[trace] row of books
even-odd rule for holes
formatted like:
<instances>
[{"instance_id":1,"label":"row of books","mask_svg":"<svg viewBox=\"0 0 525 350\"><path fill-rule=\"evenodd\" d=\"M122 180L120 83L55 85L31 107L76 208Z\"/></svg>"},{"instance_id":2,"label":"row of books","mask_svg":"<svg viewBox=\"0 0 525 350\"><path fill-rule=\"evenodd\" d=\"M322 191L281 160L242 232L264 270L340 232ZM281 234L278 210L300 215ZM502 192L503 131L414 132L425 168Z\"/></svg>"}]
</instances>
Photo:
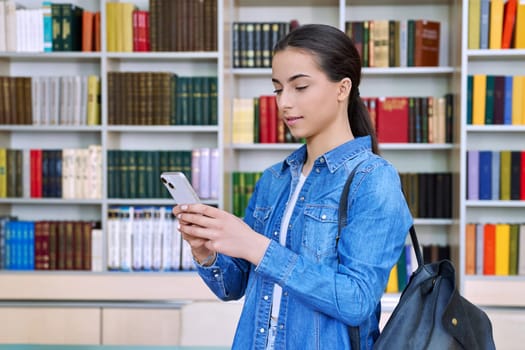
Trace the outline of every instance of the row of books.
<instances>
[{"instance_id":1,"label":"row of books","mask_svg":"<svg viewBox=\"0 0 525 350\"><path fill-rule=\"evenodd\" d=\"M77 51L100 51L100 12L87 11L71 3L53 3L49 1L43 1L40 8L27 8L17 3L13 0L1 0L0 5L0 51L23 52Z\"/></svg>"},{"instance_id":2,"label":"row of books","mask_svg":"<svg viewBox=\"0 0 525 350\"><path fill-rule=\"evenodd\" d=\"M504 276L513 275L525 275L525 223L467 223L465 233L465 273L468 275L500 275Z\"/></svg>"},{"instance_id":3,"label":"row of books","mask_svg":"<svg viewBox=\"0 0 525 350\"><path fill-rule=\"evenodd\" d=\"M454 101L454 96L451 94L446 94L441 97L434 97L430 96L422 97L364 97L363 101L367 107L376 130L379 143L451 143L453 139Z\"/></svg>"},{"instance_id":4,"label":"row of books","mask_svg":"<svg viewBox=\"0 0 525 350\"><path fill-rule=\"evenodd\" d=\"M170 72L109 72L108 77L108 125L217 125L218 118L217 83L217 77L209 76L184 77Z\"/></svg>"},{"instance_id":5,"label":"row of books","mask_svg":"<svg viewBox=\"0 0 525 350\"><path fill-rule=\"evenodd\" d=\"M452 173L446 172L437 172L435 173L400 173L400 177L405 196L410 210L413 216L419 218L452 218Z\"/></svg>"},{"instance_id":6,"label":"row of books","mask_svg":"<svg viewBox=\"0 0 525 350\"><path fill-rule=\"evenodd\" d=\"M409 281L412 274L418 267L413 245L407 244L404 248L397 263L393 267L390 273L385 292L388 293L398 293L403 291ZM450 245L425 244L421 244L423 263L430 263L445 259L450 259Z\"/></svg>"},{"instance_id":7,"label":"row of books","mask_svg":"<svg viewBox=\"0 0 525 350\"><path fill-rule=\"evenodd\" d=\"M76 76L50 76L14 77L0 76L0 86L2 93L0 100L0 124L35 125L100 125L100 77L92 75L86 76L74 75Z\"/></svg>"},{"instance_id":8,"label":"row of books","mask_svg":"<svg viewBox=\"0 0 525 350\"><path fill-rule=\"evenodd\" d=\"M77 270L102 271L103 262L102 245L102 231L100 227L100 222L90 221L29 221L19 220L15 217L4 216L0 218L0 269L11 270Z\"/></svg>"},{"instance_id":9,"label":"row of books","mask_svg":"<svg viewBox=\"0 0 525 350\"><path fill-rule=\"evenodd\" d=\"M107 246L107 268L111 271L168 271L191 270L195 268L189 244L183 240L177 228L177 222L171 211L172 207L149 207L116 206L108 208Z\"/></svg>"},{"instance_id":10,"label":"row of books","mask_svg":"<svg viewBox=\"0 0 525 350\"><path fill-rule=\"evenodd\" d=\"M441 31L441 22L422 19L394 20L381 19L374 20L350 21L345 22L345 33L352 38L361 58L363 67L406 67L439 66Z\"/></svg>"},{"instance_id":11,"label":"row of books","mask_svg":"<svg viewBox=\"0 0 525 350\"><path fill-rule=\"evenodd\" d=\"M240 144L265 143L292 143L301 141L293 137L289 130L278 116L278 110L275 95L263 95L253 98L233 98L232 142Z\"/></svg>"},{"instance_id":12,"label":"row of books","mask_svg":"<svg viewBox=\"0 0 525 350\"><path fill-rule=\"evenodd\" d=\"M202 147L189 150L164 151L128 150L108 150L108 198L170 198L169 192L163 186L160 180L160 173L165 172L183 172L192 184L201 199L218 199L218 194L220 177L218 173L219 169L219 153L217 148Z\"/></svg>"},{"instance_id":13,"label":"row of books","mask_svg":"<svg viewBox=\"0 0 525 350\"><path fill-rule=\"evenodd\" d=\"M289 22L232 22L232 56L234 68L270 68L273 54L273 48L281 38L298 25L296 19Z\"/></svg>"},{"instance_id":14,"label":"row of books","mask_svg":"<svg viewBox=\"0 0 525 350\"><path fill-rule=\"evenodd\" d=\"M525 48L525 3L518 0L469 0L469 14L468 49L502 49Z\"/></svg>"},{"instance_id":15,"label":"row of books","mask_svg":"<svg viewBox=\"0 0 525 350\"><path fill-rule=\"evenodd\" d=\"M248 205L249 200L255 188L256 183L262 174L262 172L249 172L233 171L232 174L233 208L233 212L232 213L238 217L244 217L244 213L245 209Z\"/></svg>"},{"instance_id":16,"label":"row of books","mask_svg":"<svg viewBox=\"0 0 525 350\"><path fill-rule=\"evenodd\" d=\"M525 83L525 76L521 75L510 76L477 74L467 76L467 124L476 125L525 125Z\"/></svg>"},{"instance_id":17,"label":"row of books","mask_svg":"<svg viewBox=\"0 0 525 350\"><path fill-rule=\"evenodd\" d=\"M149 46L152 51L218 51L217 36L217 0L198 0L200 1L186 0L173 1L171 0L149 0L149 19L145 19L149 24ZM107 48L111 51L111 47Z\"/></svg>"},{"instance_id":18,"label":"row of books","mask_svg":"<svg viewBox=\"0 0 525 350\"><path fill-rule=\"evenodd\" d=\"M423 218L448 218L452 217L452 173L401 173L400 176L407 203L414 217ZM244 217L244 211L253 192L256 182L261 177L261 172L232 172L232 178L233 200L233 214L239 217Z\"/></svg>"},{"instance_id":19,"label":"row of books","mask_svg":"<svg viewBox=\"0 0 525 350\"><path fill-rule=\"evenodd\" d=\"M100 145L91 145L87 148L79 149L14 149L0 148L0 198L55 198L78 199L102 199L102 151Z\"/></svg>"},{"instance_id":20,"label":"row of books","mask_svg":"<svg viewBox=\"0 0 525 350\"><path fill-rule=\"evenodd\" d=\"M466 198L470 200L525 200L525 150L504 150L500 151L488 150L467 150L467 189Z\"/></svg>"},{"instance_id":21,"label":"row of books","mask_svg":"<svg viewBox=\"0 0 525 350\"><path fill-rule=\"evenodd\" d=\"M454 99L452 93L441 97L366 97L362 99L369 112L377 133L379 142L386 143L451 143L453 139L453 127ZM265 143L292 143L301 141L294 138L283 122L279 119L275 96L271 95L264 95L252 98L233 98L233 119L232 142L240 144Z\"/></svg>"}]
</instances>

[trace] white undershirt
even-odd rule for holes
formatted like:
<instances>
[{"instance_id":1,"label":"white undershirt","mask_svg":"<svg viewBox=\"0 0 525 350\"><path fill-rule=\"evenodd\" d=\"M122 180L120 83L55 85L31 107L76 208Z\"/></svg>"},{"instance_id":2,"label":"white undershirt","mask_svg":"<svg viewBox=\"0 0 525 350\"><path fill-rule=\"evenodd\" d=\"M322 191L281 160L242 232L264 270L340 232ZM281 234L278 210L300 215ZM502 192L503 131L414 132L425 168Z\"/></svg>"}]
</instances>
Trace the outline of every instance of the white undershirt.
<instances>
[{"instance_id":1,"label":"white undershirt","mask_svg":"<svg viewBox=\"0 0 525 350\"><path fill-rule=\"evenodd\" d=\"M294 208L299 194L303 185L305 181L306 177L301 173L299 180L295 189L286 207L284 215L282 219L280 230L280 244L284 246L286 244L287 232L288 227L291 217ZM277 283L274 286L273 300L272 311L271 317L277 319L278 317L282 293L282 289Z\"/></svg>"}]
</instances>

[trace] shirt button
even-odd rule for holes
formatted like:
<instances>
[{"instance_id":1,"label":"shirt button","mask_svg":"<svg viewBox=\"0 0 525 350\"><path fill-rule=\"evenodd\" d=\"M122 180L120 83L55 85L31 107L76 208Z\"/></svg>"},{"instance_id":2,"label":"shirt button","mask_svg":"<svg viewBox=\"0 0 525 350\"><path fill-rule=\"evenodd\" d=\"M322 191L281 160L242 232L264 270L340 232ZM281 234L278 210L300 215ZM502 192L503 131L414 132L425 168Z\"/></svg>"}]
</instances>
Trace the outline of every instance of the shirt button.
<instances>
[{"instance_id":1,"label":"shirt button","mask_svg":"<svg viewBox=\"0 0 525 350\"><path fill-rule=\"evenodd\" d=\"M276 230L273 234L275 235L273 236L277 236L278 234L278 232Z\"/></svg>"},{"instance_id":2,"label":"shirt button","mask_svg":"<svg viewBox=\"0 0 525 350\"><path fill-rule=\"evenodd\" d=\"M279 327L281 330L284 329L284 325L282 323Z\"/></svg>"},{"instance_id":3,"label":"shirt button","mask_svg":"<svg viewBox=\"0 0 525 350\"><path fill-rule=\"evenodd\" d=\"M260 328L260 331L259 329L260 333L264 333L265 331L265 329L264 328Z\"/></svg>"},{"instance_id":4,"label":"shirt button","mask_svg":"<svg viewBox=\"0 0 525 350\"><path fill-rule=\"evenodd\" d=\"M315 169L316 173L320 173L320 169L318 168Z\"/></svg>"},{"instance_id":5,"label":"shirt button","mask_svg":"<svg viewBox=\"0 0 525 350\"><path fill-rule=\"evenodd\" d=\"M266 294L263 298L264 300L268 300L269 298Z\"/></svg>"},{"instance_id":6,"label":"shirt button","mask_svg":"<svg viewBox=\"0 0 525 350\"><path fill-rule=\"evenodd\" d=\"M320 160L320 163L324 163L325 162L324 158L320 158L319 162Z\"/></svg>"},{"instance_id":7,"label":"shirt button","mask_svg":"<svg viewBox=\"0 0 525 350\"><path fill-rule=\"evenodd\" d=\"M290 230L292 227L291 223L288 227Z\"/></svg>"},{"instance_id":8,"label":"shirt button","mask_svg":"<svg viewBox=\"0 0 525 350\"><path fill-rule=\"evenodd\" d=\"M214 274L214 276L217 280L219 278L219 274Z\"/></svg>"},{"instance_id":9,"label":"shirt button","mask_svg":"<svg viewBox=\"0 0 525 350\"><path fill-rule=\"evenodd\" d=\"M284 294L283 292L284 296L288 296L288 292L284 292Z\"/></svg>"},{"instance_id":10,"label":"shirt button","mask_svg":"<svg viewBox=\"0 0 525 350\"><path fill-rule=\"evenodd\" d=\"M326 220L326 216L324 213L321 217L322 220Z\"/></svg>"},{"instance_id":11,"label":"shirt button","mask_svg":"<svg viewBox=\"0 0 525 350\"><path fill-rule=\"evenodd\" d=\"M303 197L302 195L300 198L301 201L304 201L305 199L304 195Z\"/></svg>"}]
</instances>

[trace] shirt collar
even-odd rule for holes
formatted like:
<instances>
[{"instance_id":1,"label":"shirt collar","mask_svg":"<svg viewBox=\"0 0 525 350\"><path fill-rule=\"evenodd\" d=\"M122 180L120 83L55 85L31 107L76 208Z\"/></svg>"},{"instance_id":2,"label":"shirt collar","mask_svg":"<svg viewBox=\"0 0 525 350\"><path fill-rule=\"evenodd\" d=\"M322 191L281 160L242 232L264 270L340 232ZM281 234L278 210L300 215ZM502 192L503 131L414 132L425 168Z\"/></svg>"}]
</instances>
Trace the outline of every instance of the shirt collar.
<instances>
[{"instance_id":1,"label":"shirt collar","mask_svg":"<svg viewBox=\"0 0 525 350\"><path fill-rule=\"evenodd\" d=\"M334 172L347 161L355 157L359 154L365 151L371 151L371 138L368 134L367 136L357 137L325 153L315 160L316 164L325 162L330 172ZM281 171L283 171L288 167L293 167L291 168L302 166L306 158L307 151L306 149L306 145L303 145L287 157L283 163Z\"/></svg>"}]
</instances>

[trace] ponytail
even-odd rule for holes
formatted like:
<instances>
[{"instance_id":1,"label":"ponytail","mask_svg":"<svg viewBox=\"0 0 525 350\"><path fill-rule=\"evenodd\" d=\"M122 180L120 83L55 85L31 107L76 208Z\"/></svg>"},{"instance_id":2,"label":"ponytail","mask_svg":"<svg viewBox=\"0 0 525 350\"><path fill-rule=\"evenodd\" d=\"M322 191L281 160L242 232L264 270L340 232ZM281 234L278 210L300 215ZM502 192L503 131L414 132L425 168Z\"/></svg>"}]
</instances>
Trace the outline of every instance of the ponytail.
<instances>
[{"instance_id":1,"label":"ponytail","mask_svg":"<svg viewBox=\"0 0 525 350\"><path fill-rule=\"evenodd\" d=\"M348 111L349 124L353 135L357 137L369 135L371 138L372 152L379 155L379 150L376 133L371 120L368 110L360 97L359 89L353 87L349 98Z\"/></svg>"}]
</instances>

